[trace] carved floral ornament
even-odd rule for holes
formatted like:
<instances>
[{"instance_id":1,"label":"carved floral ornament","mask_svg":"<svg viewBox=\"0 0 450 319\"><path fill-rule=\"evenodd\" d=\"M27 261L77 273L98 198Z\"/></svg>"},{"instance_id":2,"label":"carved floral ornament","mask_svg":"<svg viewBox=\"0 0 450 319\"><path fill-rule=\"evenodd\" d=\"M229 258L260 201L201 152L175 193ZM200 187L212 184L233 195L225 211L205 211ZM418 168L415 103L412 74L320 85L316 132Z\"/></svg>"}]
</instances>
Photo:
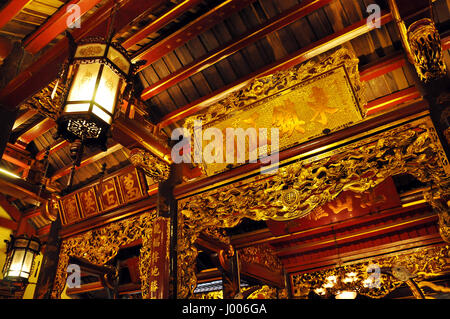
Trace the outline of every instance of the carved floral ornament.
<instances>
[{"instance_id":1,"label":"carved floral ornament","mask_svg":"<svg viewBox=\"0 0 450 319\"><path fill-rule=\"evenodd\" d=\"M104 265L110 260L116 256L121 246L126 245L142 238L141 257L139 266L142 286L142 294L144 299L149 297L150 291L149 283L150 259L149 247L151 247L150 241L154 222L157 217L155 209L114 223L109 224L101 228L88 231L79 235L65 239L62 243L60 248L58 268L52 293L52 298L59 298L65 286L67 274L66 271L70 257L75 257L82 258L96 265ZM167 259L169 252L167 251Z\"/></svg>"},{"instance_id":2,"label":"carved floral ornament","mask_svg":"<svg viewBox=\"0 0 450 319\"><path fill-rule=\"evenodd\" d=\"M343 147L331 153L326 158L299 161L279 168L274 175L239 186L229 185L184 199L178 201L180 217L178 264L182 265L179 274L180 297L185 298L191 294L196 284L195 274L193 270L197 252L193 244L203 229L214 227L234 227L244 218L256 220L287 220L306 216L316 208L334 199L342 192L346 190L362 193L384 181L387 177L399 174L410 174L422 182L444 188L449 177L449 164L438 138L434 127L429 117L425 117ZM282 199L284 192L290 189L297 190L298 199L288 207Z\"/></svg>"}]
</instances>

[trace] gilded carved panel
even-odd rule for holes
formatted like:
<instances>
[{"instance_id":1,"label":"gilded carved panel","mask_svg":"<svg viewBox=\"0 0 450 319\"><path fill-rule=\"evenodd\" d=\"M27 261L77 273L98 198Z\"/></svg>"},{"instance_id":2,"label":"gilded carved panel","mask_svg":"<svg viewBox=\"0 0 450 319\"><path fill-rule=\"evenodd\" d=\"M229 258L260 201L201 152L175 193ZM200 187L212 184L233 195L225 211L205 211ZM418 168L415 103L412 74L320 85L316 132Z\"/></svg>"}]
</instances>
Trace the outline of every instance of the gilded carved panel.
<instances>
[{"instance_id":1,"label":"gilded carved panel","mask_svg":"<svg viewBox=\"0 0 450 319\"><path fill-rule=\"evenodd\" d=\"M183 265L178 275L180 279L179 285L181 287L179 297L184 298L190 295L195 287L196 281L193 269L197 252L192 246L202 230L207 228L222 227L235 227L244 217L256 220L288 220L308 215L316 208L336 198L340 193L348 190L358 193L362 193L378 185L388 177L400 174L410 174L422 182L438 187L446 184L449 177L450 167L430 118L426 116L348 145L318 157L298 161L282 167L272 176L258 177L242 185L228 185L178 201L181 222L180 226L178 260L179 265ZM296 190L295 200L283 200L283 195L286 190Z\"/></svg>"}]
</instances>

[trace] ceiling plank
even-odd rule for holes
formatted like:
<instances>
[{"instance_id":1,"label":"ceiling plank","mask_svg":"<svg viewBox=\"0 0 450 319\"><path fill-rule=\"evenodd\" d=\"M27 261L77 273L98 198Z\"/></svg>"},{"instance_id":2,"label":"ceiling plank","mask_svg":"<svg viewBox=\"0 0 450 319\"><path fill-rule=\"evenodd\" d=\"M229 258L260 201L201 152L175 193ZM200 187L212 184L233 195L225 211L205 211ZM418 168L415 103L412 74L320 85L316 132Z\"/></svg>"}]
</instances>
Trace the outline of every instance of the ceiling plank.
<instances>
[{"instance_id":1,"label":"ceiling plank","mask_svg":"<svg viewBox=\"0 0 450 319\"><path fill-rule=\"evenodd\" d=\"M20 12L27 4L31 2L31 0L10 0L3 8L0 12L0 29L2 28Z\"/></svg>"},{"instance_id":2,"label":"ceiling plank","mask_svg":"<svg viewBox=\"0 0 450 319\"><path fill-rule=\"evenodd\" d=\"M243 87L255 78L266 76L280 70L287 69L314 57L366 33L372 30L374 27L367 24L366 18L349 26L342 30L313 43L306 47L299 50L276 62L262 68L224 87L213 92L212 93L182 107L175 111L170 113L162 119L158 125L160 129L166 127L190 116L202 110L223 98L230 93ZM382 25L392 21L392 17L390 13L384 13L380 19L380 24Z\"/></svg>"},{"instance_id":3,"label":"ceiling plank","mask_svg":"<svg viewBox=\"0 0 450 319\"><path fill-rule=\"evenodd\" d=\"M299 19L328 4L334 0L310 0L301 3L295 6L279 15L274 17L263 24L241 36L222 46L189 64L152 85L143 90L141 97L144 101L152 97L174 85L180 82L235 53L252 43L274 32L283 28Z\"/></svg>"},{"instance_id":4,"label":"ceiling plank","mask_svg":"<svg viewBox=\"0 0 450 319\"><path fill-rule=\"evenodd\" d=\"M37 30L24 41L24 46L27 51L33 54L36 54L60 34L68 28L68 19L74 14L72 10L68 10L70 6L77 5L80 9L80 14L79 19L102 0L72 0L62 7L54 14Z\"/></svg>"},{"instance_id":5,"label":"ceiling plank","mask_svg":"<svg viewBox=\"0 0 450 319\"><path fill-rule=\"evenodd\" d=\"M195 37L204 31L209 29L232 14L239 11L254 2L256 0L227 0L204 14L198 18L165 38L154 45L150 45L134 55L132 61L136 62L144 59L146 62L139 70L141 71L162 57Z\"/></svg>"},{"instance_id":6,"label":"ceiling plank","mask_svg":"<svg viewBox=\"0 0 450 319\"><path fill-rule=\"evenodd\" d=\"M185 0L174 7L156 19L146 26L142 28L136 33L122 43L122 46L127 50L153 33L157 31L172 21L185 12L189 10L204 0Z\"/></svg>"}]
</instances>

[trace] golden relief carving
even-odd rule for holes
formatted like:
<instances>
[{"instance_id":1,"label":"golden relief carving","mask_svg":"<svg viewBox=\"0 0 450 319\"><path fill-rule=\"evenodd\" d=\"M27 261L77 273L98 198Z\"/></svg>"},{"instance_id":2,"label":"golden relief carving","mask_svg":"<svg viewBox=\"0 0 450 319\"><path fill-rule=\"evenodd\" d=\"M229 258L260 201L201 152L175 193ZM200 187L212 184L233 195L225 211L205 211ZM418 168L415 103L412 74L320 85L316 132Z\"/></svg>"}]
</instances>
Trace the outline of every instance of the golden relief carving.
<instances>
[{"instance_id":1,"label":"golden relief carving","mask_svg":"<svg viewBox=\"0 0 450 319\"><path fill-rule=\"evenodd\" d=\"M141 255L148 256L147 249L147 239L153 225L153 221L156 217L156 209L118 222L109 224L101 228L88 231L79 235L65 239L61 245L59 256L59 261L52 294L52 298L59 298L65 286L66 282L67 272L66 271L70 257L75 257L82 258L96 265L104 265L118 253L120 247L133 242L141 238L143 239ZM148 279L148 275L145 271L141 273L141 281L143 285L143 291L147 291ZM140 263L140 267L144 266L148 263L144 257Z\"/></svg>"},{"instance_id":2,"label":"golden relief carving","mask_svg":"<svg viewBox=\"0 0 450 319\"><path fill-rule=\"evenodd\" d=\"M54 120L58 118L63 97L64 93L62 86L60 84L55 91L55 86L59 82L54 81L26 101L23 105L28 108L37 110L42 116L48 117Z\"/></svg>"},{"instance_id":3,"label":"golden relief carving","mask_svg":"<svg viewBox=\"0 0 450 319\"><path fill-rule=\"evenodd\" d=\"M408 283L412 279L421 286L420 282L434 277L446 271L450 270L449 262L450 260L449 245L437 247L416 249L404 254L371 259L364 262L349 264L341 267L310 273L296 274L292 276L292 289L294 298L305 298L311 290L315 290L319 295L326 295L326 289L336 292L340 289L352 290L362 295L372 298L383 298L404 283ZM329 278L333 278L333 283L339 287L333 287ZM418 298L414 289L412 293Z\"/></svg>"},{"instance_id":4,"label":"golden relief carving","mask_svg":"<svg viewBox=\"0 0 450 319\"><path fill-rule=\"evenodd\" d=\"M271 75L253 80L252 82L242 89L231 94L219 102L209 107L207 112L187 119L185 125L188 129L192 129L194 125L194 120L200 120L204 123L209 123L225 117L231 113L235 114L256 101L273 95L283 90L327 72L339 66L344 65L349 75L350 81L354 87L357 100L362 113L364 114L363 106L367 104L363 93L362 84L359 79L358 64L359 61L352 52L345 49L339 49L334 53L326 57L319 62L313 61L309 61L296 68L292 68L285 71L279 71ZM317 99L322 100L327 97L321 97L317 96L311 99L312 105L316 105ZM319 114L325 111L319 108Z\"/></svg>"},{"instance_id":5,"label":"golden relief carving","mask_svg":"<svg viewBox=\"0 0 450 319\"><path fill-rule=\"evenodd\" d=\"M239 261L250 264L257 264L265 267L269 270L273 272L281 272L283 268L282 264L275 251L268 245L258 245L254 246L248 247L239 250Z\"/></svg>"},{"instance_id":6,"label":"golden relief carving","mask_svg":"<svg viewBox=\"0 0 450 319\"><path fill-rule=\"evenodd\" d=\"M317 207L321 206L334 199L343 191L347 190L362 193L377 185L388 177L398 174L409 173L424 183L431 182L436 185L441 183L447 178L448 162L440 144L436 139L434 128L428 120L420 120L377 135L369 139L344 147L331 156L310 163L301 161L282 167L270 178L262 179L237 187L229 185L179 201L180 211L190 219L201 221L207 227L215 225L215 219L219 219L222 227L233 227L244 217L259 220L273 219L278 220L287 220L306 216ZM343 201L339 207L333 207L335 213L349 207L349 203ZM296 196L285 196L286 190L296 190ZM286 205L287 199L291 205ZM295 202L291 201L295 197Z\"/></svg>"},{"instance_id":7,"label":"golden relief carving","mask_svg":"<svg viewBox=\"0 0 450 319\"><path fill-rule=\"evenodd\" d=\"M407 173L412 175L422 182L437 185L444 183L449 173L449 165L430 119L426 117L378 134L369 138L350 144L328 154L326 158L299 161L280 168L272 177L259 178L241 186L228 185L187 198L179 200L179 217L184 220L180 225L178 262L180 266L179 273L180 298L186 298L192 293L196 283L194 270L197 251L193 246L200 232L209 227L235 227L244 217L256 220L287 220L307 216L315 209L333 200L342 192L348 190L358 193L363 193L377 185L390 176ZM284 206L282 197L286 189L296 189L299 195L297 201L289 206ZM336 207L336 212L348 207L347 202L342 202L340 207Z\"/></svg>"},{"instance_id":8,"label":"golden relief carving","mask_svg":"<svg viewBox=\"0 0 450 319\"><path fill-rule=\"evenodd\" d=\"M134 166L139 167L150 177L156 182L161 182L167 179L169 175L169 171L170 167L167 163L143 149L139 148L134 148L136 149L131 150L129 159Z\"/></svg>"},{"instance_id":9,"label":"golden relief carving","mask_svg":"<svg viewBox=\"0 0 450 319\"><path fill-rule=\"evenodd\" d=\"M433 21L430 19L426 18L417 21L410 25L408 29L408 39L414 58L414 63L417 73L422 81L426 82L446 76L447 68L445 62L439 33L436 28Z\"/></svg>"},{"instance_id":10,"label":"golden relief carving","mask_svg":"<svg viewBox=\"0 0 450 319\"><path fill-rule=\"evenodd\" d=\"M435 187L431 187L423 192L424 198L431 206L435 212L437 212L439 219L438 226L439 224L439 232L443 240L450 244L450 213L449 215L450 207L450 180L445 183L440 184Z\"/></svg>"},{"instance_id":11,"label":"golden relief carving","mask_svg":"<svg viewBox=\"0 0 450 319\"><path fill-rule=\"evenodd\" d=\"M247 298L248 299L278 299L277 294L277 289L272 287L266 286L268 285L263 285L261 288L251 293Z\"/></svg>"},{"instance_id":12,"label":"golden relief carving","mask_svg":"<svg viewBox=\"0 0 450 319\"><path fill-rule=\"evenodd\" d=\"M217 158L224 157L228 159L211 163L202 162L201 167L208 176L228 170L230 164L243 164L241 159L250 160L250 154L264 156L269 150L273 153L279 150L283 150L311 139L340 130L362 120L365 113L365 100L358 72L358 60L353 53L345 49L341 49L317 61L309 61L296 68L278 72L272 75L252 80L245 88L231 94L222 100L207 108L203 113L188 118L184 126L190 133L192 145L209 151L210 145L207 141L195 139L194 134L200 138L201 130L213 127L218 129L226 142L223 149L219 150ZM238 155L239 149L233 133L239 129L256 133L255 143L246 143ZM275 144L272 134L278 134ZM332 94L326 89L333 87ZM226 134L227 128L231 130Z\"/></svg>"},{"instance_id":13,"label":"golden relief carving","mask_svg":"<svg viewBox=\"0 0 450 319\"><path fill-rule=\"evenodd\" d=\"M214 291L203 293L199 293L194 295L192 299L223 299L223 291L221 290L217 290L219 291Z\"/></svg>"}]
</instances>

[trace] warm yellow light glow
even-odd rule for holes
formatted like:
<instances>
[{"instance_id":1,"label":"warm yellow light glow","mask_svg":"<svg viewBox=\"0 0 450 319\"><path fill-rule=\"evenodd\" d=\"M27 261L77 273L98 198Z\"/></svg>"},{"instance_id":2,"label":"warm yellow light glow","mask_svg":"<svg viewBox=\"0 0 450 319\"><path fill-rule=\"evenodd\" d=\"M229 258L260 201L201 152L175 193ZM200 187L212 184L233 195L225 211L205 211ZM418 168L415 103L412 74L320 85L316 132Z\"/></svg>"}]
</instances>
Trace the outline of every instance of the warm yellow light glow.
<instances>
[{"instance_id":1,"label":"warm yellow light glow","mask_svg":"<svg viewBox=\"0 0 450 319\"><path fill-rule=\"evenodd\" d=\"M0 169L0 173L7 175L14 178L19 178L17 179L21 178L17 175L13 173L8 171L8 170L1 168Z\"/></svg>"},{"instance_id":2,"label":"warm yellow light glow","mask_svg":"<svg viewBox=\"0 0 450 319\"><path fill-rule=\"evenodd\" d=\"M349 283L353 282L357 280L357 274L354 272L349 272L351 273L346 273L346 276L343 280L344 283Z\"/></svg>"},{"instance_id":3,"label":"warm yellow light glow","mask_svg":"<svg viewBox=\"0 0 450 319\"><path fill-rule=\"evenodd\" d=\"M104 66L101 77L99 85L94 99L96 103L100 105L107 111L112 114L114 110L114 106L116 101L117 90L120 78L117 74L112 71L108 66Z\"/></svg>"},{"instance_id":4,"label":"warm yellow light glow","mask_svg":"<svg viewBox=\"0 0 450 319\"><path fill-rule=\"evenodd\" d=\"M335 299L355 299L357 295L358 294L354 291L342 291L335 295Z\"/></svg>"},{"instance_id":5,"label":"warm yellow light glow","mask_svg":"<svg viewBox=\"0 0 450 319\"><path fill-rule=\"evenodd\" d=\"M111 124L112 120L111 116L109 115L105 112L96 106L94 106L92 112L101 119L105 122L109 124Z\"/></svg>"},{"instance_id":6,"label":"warm yellow light glow","mask_svg":"<svg viewBox=\"0 0 450 319\"><path fill-rule=\"evenodd\" d=\"M68 97L67 102L80 101L91 101L93 98L98 74L101 64L99 63L94 63L92 64L80 64L72 85Z\"/></svg>"},{"instance_id":7,"label":"warm yellow light glow","mask_svg":"<svg viewBox=\"0 0 450 319\"><path fill-rule=\"evenodd\" d=\"M314 289L314 292L318 295L325 295L326 291L323 287L319 288Z\"/></svg>"},{"instance_id":8,"label":"warm yellow light glow","mask_svg":"<svg viewBox=\"0 0 450 319\"><path fill-rule=\"evenodd\" d=\"M72 112L88 112L90 104L86 103L82 103L84 104L68 104L66 107L65 112L71 113Z\"/></svg>"}]
</instances>

